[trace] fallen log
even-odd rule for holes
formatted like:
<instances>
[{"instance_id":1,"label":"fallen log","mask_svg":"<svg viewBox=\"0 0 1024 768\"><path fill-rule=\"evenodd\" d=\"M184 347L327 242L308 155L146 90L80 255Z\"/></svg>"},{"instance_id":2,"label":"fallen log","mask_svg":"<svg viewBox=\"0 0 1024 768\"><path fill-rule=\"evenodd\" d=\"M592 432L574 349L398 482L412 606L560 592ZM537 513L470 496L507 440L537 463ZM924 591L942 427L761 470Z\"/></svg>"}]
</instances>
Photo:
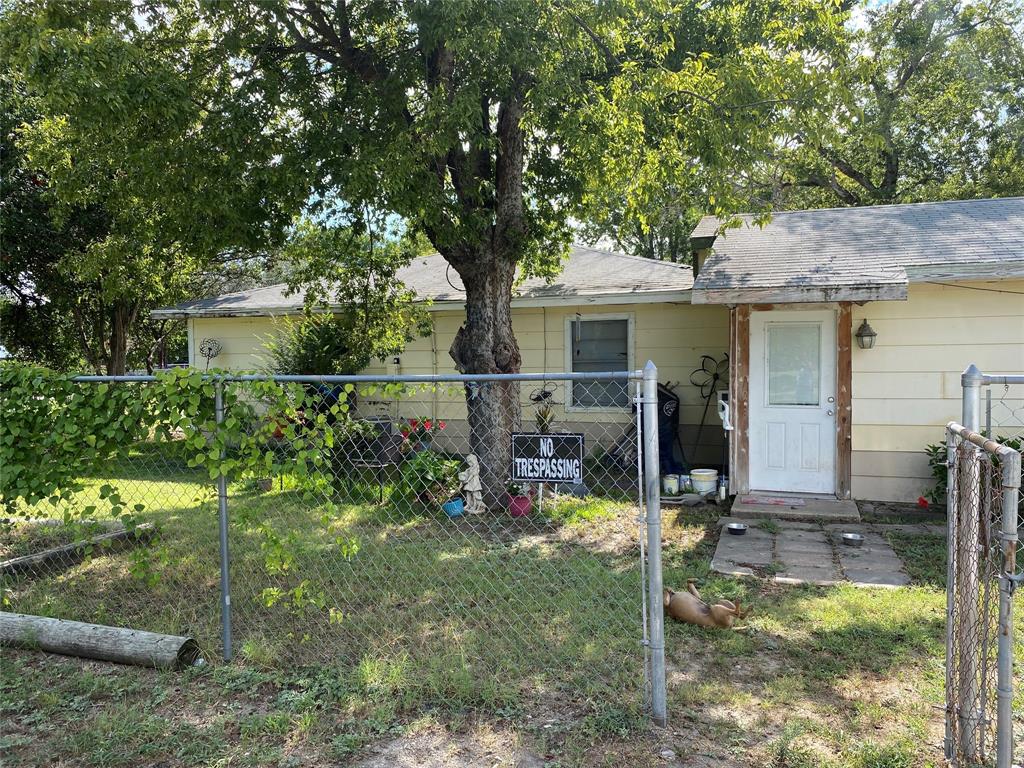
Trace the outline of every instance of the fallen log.
<instances>
[{"instance_id":1,"label":"fallen log","mask_svg":"<svg viewBox=\"0 0 1024 768\"><path fill-rule=\"evenodd\" d=\"M96 551L111 552L146 543L152 540L157 531L152 523L145 523L130 529L121 529L40 552L15 558L0 562L0 576L15 575L65 569L80 562L89 554Z\"/></svg>"},{"instance_id":2,"label":"fallen log","mask_svg":"<svg viewBox=\"0 0 1024 768\"><path fill-rule=\"evenodd\" d=\"M0 612L0 646L10 646L139 666L173 669L191 665L199 659L199 646L190 638L23 614Z\"/></svg>"}]
</instances>

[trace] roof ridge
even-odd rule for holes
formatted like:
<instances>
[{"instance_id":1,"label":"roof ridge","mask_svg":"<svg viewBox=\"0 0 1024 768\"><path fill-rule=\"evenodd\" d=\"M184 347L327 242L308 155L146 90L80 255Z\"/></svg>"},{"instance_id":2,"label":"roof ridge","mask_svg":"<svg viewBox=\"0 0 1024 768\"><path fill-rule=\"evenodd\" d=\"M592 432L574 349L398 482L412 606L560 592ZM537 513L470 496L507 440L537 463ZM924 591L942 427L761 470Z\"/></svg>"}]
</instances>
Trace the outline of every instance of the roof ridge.
<instances>
[{"instance_id":1,"label":"roof ridge","mask_svg":"<svg viewBox=\"0 0 1024 768\"><path fill-rule=\"evenodd\" d=\"M1016 195L1012 196L968 198L949 200L941 200L923 201L911 203L885 203L857 206L835 206L820 208L808 208L793 210L772 210L766 212L772 217L800 214L810 214L834 211L870 211L881 209L924 207L970 203L978 204L1011 201L1024 201L1024 196ZM765 212L741 212L725 217L721 217L713 213L705 214L701 218L725 219L734 216L744 217L761 215Z\"/></svg>"}]
</instances>

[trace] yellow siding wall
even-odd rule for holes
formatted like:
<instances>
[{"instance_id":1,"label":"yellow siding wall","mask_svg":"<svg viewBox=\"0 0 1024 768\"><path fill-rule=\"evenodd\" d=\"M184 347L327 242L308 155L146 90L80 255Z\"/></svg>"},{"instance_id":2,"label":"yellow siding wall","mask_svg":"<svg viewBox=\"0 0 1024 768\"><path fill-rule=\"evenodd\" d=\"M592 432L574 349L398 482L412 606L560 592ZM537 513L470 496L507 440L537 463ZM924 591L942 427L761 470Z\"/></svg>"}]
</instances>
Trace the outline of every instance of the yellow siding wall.
<instances>
[{"instance_id":1,"label":"yellow siding wall","mask_svg":"<svg viewBox=\"0 0 1024 768\"><path fill-rule=\"evenodd\" d=\"M875 302L853 309L854 331L866 317L879 335L874 350L853 349L853 496L862 499L913 501L931 485L923 447L942 441L945 422L960 418L960 372L973 362L986 372L1024 373L1024 296L1024 280L959 284L954 287L925 284L911 285L908 301ZM566 321L578 312L584 317L603 314L627 315L633 319L633 367L640 368L649 358L657 364L661 381L683 382L677 391L682 400L683 443L689 455L704 406L689 378L705 353L720 359L728 347L728 311L723 307L681 304L639 304L629 305L517 308L512 315L523 358L523 372L566 371ZM192 363L203 366L197 350L203 338L216 338L224 348L212 365L233 370L257 370L265 365L262 340L275 332L272 318L193 319L190 337ZM411 342L396 365L392 360L376 362L364 372L374 374L421 374L454 372L448 350L464 316L461 311L434 312L434 335ZM362 399L360 408L397 417L430 417L451 420L454 433L464 428L465 408L461 388L448 386L406 397L401 404L370 396ZM557 419L599 435L601 424L626 422L632 417L626 412L570 412L557 408ZM721 427L712 404L698 454L689 458L700 463L720 462ZM1024 390L1010 390L1010 406L1024 408ZM562 387L555 400L563 404L569 396ZM607 428L607 435L618 435L620 427ZM534 387L524 385L524 399ZM997 422L1005 410L996 408Z\"/></svg>"},{"instance_id":2,"label":"yellow siding wall","mask_svg":"<svg viewBox=\"0 0 1024 768\"><path fill-rule=\"evenodd\" d=\"M209 367L238 371L261 370L267 363L264 356L263 339L274 334L274 319L267 317L239 318L197 318L189 321L189 362L193 367L204 368L207 362L199 353L199 348L203 340L209 338L218 341L222 348L220 354L209 362Z\"/></svg>"},{"instance_id":3,"label":"yellow siding wall","mask_svg":"<svg viewBox=\"0 0 1024 768\"><path fill-rule=\"evenodd\" d=\"M960 417L960 372L972 362L987 372L1024 373L1024 295L1024 280L958 284L954 287L925 284L911 285L907 302L875 302L853 309L854 331L866 317L879 335L872 350L853 349L853 496L863 499L913 501L931 485L923 447L942 441L944 423ZM682 401L683 442L689 455L704 406L689 377L705 353L720 359L728 348L728 310L723 306L665 304L515 308L514 327L523 353L523 372L566 371L566 321L578 312L584 317L603 314L627 315L633 319L633 367L640 368L648 359L655 360L661 381L683 382L677 391ZM193 319L191 331L191 361L201 367L198 347L203 338L216 338L224 349L212 365L233 370L259 369L264 365L262 340L275 331L272 318ZM366 374L421 374L454 372L448 350L463 317L462 311L435 311L433 336L412 341L396 366L392 360L375 362ZM361 409L397 417L433 417L452 421L453 436L464 427L465 409L461 388L445 386L435 391L421 391L398 404L371 396L361 399ZM626 412L568 412L559 407L556 419L598 435L602 424L624 423L632 417ZM698 455L688 457L699 463L721 462L721 428L712 404ZM1010 405L1024 408L1024 390L1010 390ZM555 400L563 404L569 395L562 387ZM621 427L607 427L607 436L620 434ZM524 398L535 388L524 384Z\"/></svg>"},{"instance_id":4,"label":"yellow siding wall","mask_svg":"<svg viewBox=\"0 0 1024 768\"><path fill-rule=\"evenodd\" d=\"M854 332L866 317L878 334L874 350L853 349L853 494L855 498L913 501L931 485L923 447L944 441L944 424L961 418L960 373L972 362L987 373L1024 373L1024 280L994 282L960 283L954 285L912 284L907 302L875 302L853 309ZM1024 407L1024 387L1009 391L1012 404ZM994 400L1004 395L1001 387L993 389ZM993 409L998 423L1000 409Z\"/></svg>"},{"instance_id":5,"label":"yellow siding wall","mask_svg":"<svg viewBox=\"0 0 1024 768\"><path fill-rule=\"evenodd\" d=\"M523 372L566 371L566 321L578 312L584 318L595 315L627 315L633 320L633 368L641 368L649 358L658 366L660 381L682 382L676 391L682 401L681 421L684 445L689 454L704 410L698 390L688 380L705 353L721 360L728 348L728 310L723 307L666 303L637 305L567 306L552 308L516 308L513 313L514 328L523 355ZM212 365L233 370L261 368L264 364L262 339L274 332L274 322L269 318L199 318L192 320L192 365L204 365L197 351L202 338L216 338L224 350ZM433 311L434 333L430 337L413 340L404 351L397 366L391 360L375 363L364 373L379 374L411 374L454 373L448 350L465 314L461 311ZM404 399L401 406L370 396L361 400L361 408L396 417L429 417L457 421L466 418L462 388L446 386L436 391L423 391ZM712 402L696 460L721 462L721 425ZM568 412L558 407L556 417L564 423L587 424L625 422L632 418L628 411ZM568 396L563 385L555 400L564 404ZM536 387L524 384L524 397ZM609 429L609 434L621 435L621 428Z\"/></svg>"}]
</instances>

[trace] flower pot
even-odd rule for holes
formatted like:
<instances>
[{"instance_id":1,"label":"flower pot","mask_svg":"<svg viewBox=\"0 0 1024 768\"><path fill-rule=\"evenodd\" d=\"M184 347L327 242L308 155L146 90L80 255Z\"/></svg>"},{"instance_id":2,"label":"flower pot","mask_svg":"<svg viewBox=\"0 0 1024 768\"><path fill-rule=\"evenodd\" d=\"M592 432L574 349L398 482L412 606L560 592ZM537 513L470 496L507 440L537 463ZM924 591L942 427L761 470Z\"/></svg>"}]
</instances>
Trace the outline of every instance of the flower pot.
<instances>
[{"instance_id":1,"label":"flower pot","mask_svg":"<svg viewBox=\"0 0 1024 768\"><path fill-rule=\"evenodd\" d=\"M462 516L464 512L464 503L462 498L456 498L447 502L442 505L442 509L449 518L456 518Z\"/></svg>"},{"instance_id":2,"label":"flower pot","mask_svg":"<svg viewBox=\"0 0 1024 768\"><path fill-rule=\"evenodd\" d=\"M532 498L527 495L510 495L508 505L510 513L512 517L525 517L530 513L532 506Z\"/></svg>"}]
</instances>

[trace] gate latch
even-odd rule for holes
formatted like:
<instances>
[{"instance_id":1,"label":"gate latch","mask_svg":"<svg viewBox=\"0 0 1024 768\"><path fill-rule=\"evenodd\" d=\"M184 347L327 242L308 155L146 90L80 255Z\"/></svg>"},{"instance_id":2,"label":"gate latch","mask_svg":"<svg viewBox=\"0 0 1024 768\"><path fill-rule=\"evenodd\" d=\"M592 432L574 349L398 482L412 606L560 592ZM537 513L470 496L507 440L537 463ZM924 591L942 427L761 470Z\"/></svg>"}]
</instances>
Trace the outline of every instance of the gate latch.
<instances>
[{"instance_id":1,"label":"gate latch","mask_svg":"<svg viewBox=\"0 0 1024 768\"><path fill-rule=\"evenodd\" d=\"M1019 572L1014 574L1003 574L1003 577L1006 578L1009 583L1009 592L1012 596L1017 588L1021 583L1024 583L1024 572Z\"/></svg>"}]
</instances>

